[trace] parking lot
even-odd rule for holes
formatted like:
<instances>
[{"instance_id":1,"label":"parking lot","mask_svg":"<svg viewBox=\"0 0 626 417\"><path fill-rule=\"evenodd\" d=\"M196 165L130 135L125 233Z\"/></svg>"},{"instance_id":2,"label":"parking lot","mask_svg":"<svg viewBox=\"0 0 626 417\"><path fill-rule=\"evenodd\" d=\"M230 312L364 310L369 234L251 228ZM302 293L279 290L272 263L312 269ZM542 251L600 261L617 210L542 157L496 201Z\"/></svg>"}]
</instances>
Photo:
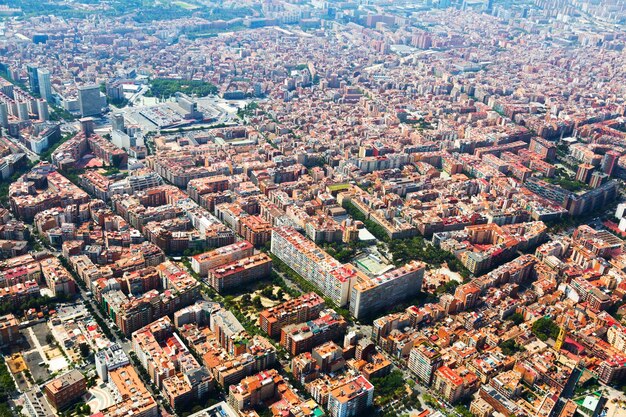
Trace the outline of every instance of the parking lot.
<instances>
[{"instance_id":1,"label":"parking lot","mask_svg":"<svg viewBox=\"0 0 626 417\"><path fill-rule=\"evenodd\" d=\"M41 364L43 360L41 356L37 350L30 351L32 352L24 354L24 358L34 380L37 381L44 381L48 379L50 375L46 367Z\"/></svg>"},{"instance_id":2,"label":"parking lot","mask_svg":"<svg viewBox=\"0 0 626 417\"><path fill-rule=\"evenodd\" d=\"M59 369L65 366L65 360L62 356L58 358L55 352L54 345L49 345L47 341L47 336L51 333L46 323L39 323L30 327L20 330L25 339L26 345L23 351L24 360L30 371L34 381L39 382L47 381L50 377L51 372ZM60 361L63 360L63 365Z\"/></svg>"},{"instance_id":3,"label":"parking lot","mask_svg":"<svg viewBox=\"0 0 626 417\"><path fill-rule=\"evenodd\" d=\"M46 323L38 323L28 329L32 329L32 331L36 337L39 343L42 347L48 344L46 340L46 335L50 334L50 330L47 325Z\"/></svg>"}]
</instances>

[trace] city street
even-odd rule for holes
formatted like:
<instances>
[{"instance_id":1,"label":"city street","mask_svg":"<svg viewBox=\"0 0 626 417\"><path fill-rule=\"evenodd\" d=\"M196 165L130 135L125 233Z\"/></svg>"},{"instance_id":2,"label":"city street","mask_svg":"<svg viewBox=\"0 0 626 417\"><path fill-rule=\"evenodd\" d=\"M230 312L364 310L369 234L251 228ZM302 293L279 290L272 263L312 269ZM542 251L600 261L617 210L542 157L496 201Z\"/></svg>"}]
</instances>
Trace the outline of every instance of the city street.
<instances>
[{"instance_id":1,"label":"city street","mask_svg":"<svg viewBox=\"0 0 626 417\"><path fill-rule=\"evenodd\" d=\"M39 160L39 156L27 147L17 139L9 135L5 135L3 136L12 142L12 143L18 147L21 152L25 153L28 158L31 162L35 162Z\"/></svg>"}]
</instances>

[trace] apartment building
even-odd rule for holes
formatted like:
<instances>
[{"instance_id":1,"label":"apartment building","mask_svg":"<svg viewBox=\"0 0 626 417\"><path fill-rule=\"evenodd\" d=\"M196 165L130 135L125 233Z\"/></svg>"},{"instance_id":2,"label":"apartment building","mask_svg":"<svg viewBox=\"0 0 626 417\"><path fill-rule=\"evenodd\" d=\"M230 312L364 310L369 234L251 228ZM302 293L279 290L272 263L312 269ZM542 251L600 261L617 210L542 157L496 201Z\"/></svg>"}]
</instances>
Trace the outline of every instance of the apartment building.
<instances>
[{"instance_id":1,"label":"apartment building","mask_svg":"<svg viewBox=\"0 0 626 417\"><path fill-rule=\"evenodd\" d=\"M146 417L155 417L159 415L157 402L147 390L144 383L139 377L132 365L127 364L110 371L109 375L109 379L121 397L121 401L104 409L93 415L93 417L116 417L123 416Z\"/></svg>"},{"instance_id":2,"label":"apartment building","mask_svg":"<svg viewBox=\"0 0 626 417\"><path fill-rule=\"evenodd\" d=\"M72 370L52 380L44 385L44 392L50 404L58 411L63 410L77 400L84 394L86 393L86 379L80 371L76 370Z\"/></svg>"},{"instance_id":3,"label":"apartment building","mask_svg":"<svg viewBox=\"0 0 626 417\"><path fill-rule=\"evenodd\" d=\"M200 196L205 194L221 192L227 190L229 187L229 178L223 175L194 179L188 182L187 187L187 192L192 199L198 203L200 203Z\"/></svg>"},{"instance_id":4,"label":"apartment building","mask_svg":"<svg viewBox=\"0 0 626 417\"><path fill-rule=\"evenodd\" d=\"M425 342L416 346L411 350L408 363L409 368L425 385L429 386L432 382L435 372L440 366L442 362L441 354L437 347L427 342Z\"/></svg>"},{"instance_id":5,"label":"apartment building","mask_svg":"<svg viewBox=\"0 0 626 417\"><path fill-rule=\"evenodd\" d=\"M170 262L165 262L154 267L150 267L135 271L113 281L103 279L104 289L99 285L93 288L97 298L101 293L101 300L103 307L107 313L116 323L123 333L129 336L135 331L149 324L154 320L166 315L174 314L177 310L192 304L200 298L200 284L176 265ZM150 289L141 295L141 291L153 287L160 287L162 282L163 290ZM131 294L140 294L135 296Z\"/></svg>"},{"instance_id":6,"label":"apartment building","mask_svg":"<svg viewBox=\"0 0 626 417\"><path fill-rule=\"evenodd\" d=\"M344 306L349 302L350 290L359 272L350 264L342 264L312 242L290 227L279 227L272 230L271 252L305 279L316 286L339 306Z\"/></svg>"},{"instance_id":7,"label":"apartment building","mask_svg":"<svg viewBox=\"0 0 626 417\"><path fill-rule=\"evenodd\" d=\"M476 375L465 368L461 369L452 369L447 366L442 366L435 371L433 382L433 389L441 395L448 403L453 404L477 389L479 380Z\"/></svg>"},{"instance_id":8,"label":"apartment building","mask_svg":"<svg viewBox=\"0 0 626 417\"><path fill-rule=\"evenodd\" d=\"M239 411L252 409L264 401L273 398L277 392L277 385L283 383L283 380L276 370L271 369L267 371L263 371L256 375L245 378L237 385L232 385L229 387L228 400L228 404L236 410Z\"/></svg>"},{"instance_id":9,"label":"apartment building","mask_svg":"<svg viewBox=\"0 0 626 417\"><path fill-rule=\"evenodd\" d=\"M72 295L76 293L76 284L72 276L62 264L58 258L52 257L40 261L42 274L49 289L53 292L54 296L61 294Z\"/></svg>"},{"instance_id":10,"label":"apartment building","mask_svg":"<svg viewBox=\"0 0 626 417\"><path fill-rule=\"evenodd\" d=\"M368 316L415 296L421 291L422 282L425 268L424 262L412 261L406 265L373 278L357 279L357 283L352 287L350 295L350 304L349 308L352 315L358 319Z\"/></svg>"},{"instance_id":11,"label":"apartment building","mask_svg":"<svg viewBox=\"0 0 626 417\"><path fill-rule=\"evenodd\" d=\"M0 317L0 346L8 345L18 340L20 336L18 324L17 320L13 314L9 314L4 316Z\"/></svg>"},{"instance_id":12,"label":"apartment building","mask_svg":"<svg viewBox=\"0 0 626 417\"><path fill-rule=\"evenodd\" d=\"M281 329L281 336L280 343L291 355L297 355L305 351L310 351L314 347L328 341L337 340L343 336L347 328L347 323L343 317L329 309L321 312L319 318L303 323L287 325Z\"/></svg>"},{"instance_id":13,"label":"apartment building","mask_svg":"<svg viewBox=\"0 0 626 417\"><path fill-rule=\"evenodd\" d=\"M328 399L328 411L332 417L355 417L365 415L368 408L373 405L374 387L364 376L360 375L333 389L330 393Z\"/></svg>"},{"instance_id":14,"label":"apartment building","mask_svg":"<svg viewBox=\"0 0 626 417\"><path fill-rule=\"evenodd\" d=\"M294 378L302 384L310 382L317 379L320 375L320 369L310 352L305 352L301 354L293 357L291 363L291 368Z\"/></svg>"},{"instance_id":15,"label":"apartment building","mask_svg":"<svg viewBox=\"0 0 626 417\"><path fill-rule=\"evenodd\" d=\"M36 167L21 181L11 183L9 190L11 209L14 214L19 218L29 222L33 220L36 214L47 209L57 207L64 207L86 203L90 201L89 195L60 174L54 171L54 167L42 163ZM34 184L38 184L40 188L36 188ZM47 187L43 189L47 181Z\"/></svg>"},{"instance_id":16,"label":"apartment building","mask_svg":"<svg viewBox=\"0 0 626 417\"><path fill-rule=\"evenodd\" d=\"M106 383L109 379L109 373L114 370L127 365L130 363L128 358L120 345L115 343L105 349L102 349L95 354L95 363L97 375Z\"/></svg>"},{"instance_id":17,"label":"apartment building","mask_svg":"<svg viewBox=\"0 0 626 417\"><path fill-rule=\"evenodd\" d=\"M200 365L180 338L175 332L169 317L164 317L156 321L132 334L133 349L137 354L139 360L147 371L154 384L161 389L165 397L173 408L177 408L191 400L204 398L214 387L215 380L205 367Z\"/></svg>"},{"instance_id":18,"label":"apartment building","mask_svg":"<svg viewBox=\"0 0 626 417\"><path fill-rule=\"evenodd\" d=\"M236 355L243 353L245 350L245 343L241 343L249 336L242 325L237 319L231 311L221 309L215 312L211 318L211 331L215 333L220 344L229 354Z\"/></svg>"},{"instance_id":19,"label":"apartment building","mask_svg":"<svg viewBox=\"0 0 626 417\"><path fill-rule=\"evenodd\" d=\"M271 223L257 215L252 216L246 216L239 219L239 228L238 233L246 240L250 242L257 247L261 246L271 240L272 227Z\"/></svg>"},{"instance_id":20,"label":"apartment building","mask_svg":"<svg viewBox=\"0 0 626 417\"><path fill-rule=\"evenodd\" d=\"M256 415L255 408L262 403L271 410L273 415L296 416L305 415L319 416L325 414L316 403L310 400L304 401L273 368L248 377L242 380L239 384L229 386L227 403L242 416Z\"/></svg>"},{"instance_id":21,"label":"apartment building","mask_svg":"<svg viewBox=\"0 0 626 417\"><path fill-rule=\"evenodd\" d=\"M229 353L226 348L220 345L216 335L205 328L200 331L201 336L206 336L206 342L200 345L196 344L194 347L196 351L205 352L202 356L202 360L206 367L211 370L215 378L222 386L226 386L239 383L244 378L252 374L272 367L276 361L276 350L268 340L260 336L250 336L247 334L241 334L236 352Z\"/></svg>"},{"instance_id":22,"label":"apartment building","mask_svg":"<svg viewBox=\"0 0 626 417\"><path fill-rule=\"evenodd\" d=\"M197 255L191 257L191 269L202 277L207 276L209 270L228 263L252 256L254 251L253 245L247 241L241 241L225 246Z\"/></svg>"},{"instance_id":23,"label":"apartment building","mask_svg":"<svg viewBox=\"0 0 626 417\"><path fill-rule=\"evenodd\" d=\"M180 328L186 324L192 323L198 326L210 325L210 316L216 311L221 309L220 303L203 300L198 300L195 304L181 309L175 312L173 316L174 324L177 328Z\"/></svg>"},{"instance_id":24,"label":"apartment building","mask_svg":"<svg viewBox=\"0 0 626 417\"><path fill-rule=\"evenodd\" d=\"M312 292L290 300L271 308L262 311L259 316L259 327L273 338L279 337L281 329L286 326L292 324L305 322L317 318L322 310L326 307L324 299L315 293Z\"/></svg>"},{"instance_id":25,"label":"apartment building","mask_svg":"<svg viewBox=\"0 0 626 417\"><path fill-rule=\"evenodd\" d=\"M226 291L239 286L245 285L263 278L269 276L272 265L272 260L266 253L260 253L209 270L207 276L207 283L219 292Z\"/></svg>"},{"instance_id":26,"label":"apartment building","mask_svg":"<svg viewBox=\"0 0 626 417\"><path fill-rule=\"evenodd\" d=\"M321 372L326 373L334 373L344 368L346 363L343 356L343 349L338 345L332 341L329 341L313 348L311 352L311 358L315 361Z\"/></svg>"}]
</instances>

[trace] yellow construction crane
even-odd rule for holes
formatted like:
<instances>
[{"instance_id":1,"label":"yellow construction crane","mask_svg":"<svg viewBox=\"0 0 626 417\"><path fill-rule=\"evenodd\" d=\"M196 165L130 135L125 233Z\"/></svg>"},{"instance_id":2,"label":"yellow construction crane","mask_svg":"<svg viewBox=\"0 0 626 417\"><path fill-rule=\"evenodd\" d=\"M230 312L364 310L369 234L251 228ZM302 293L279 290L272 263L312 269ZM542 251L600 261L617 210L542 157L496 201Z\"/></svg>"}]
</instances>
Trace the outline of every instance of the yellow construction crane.
<instances>
[{"instance_id":1,"label":"yellow construction crane","mask_svg":"<svg viewBox=\"0 0 626 417\"><path fill-rule=\"evenodd\" d=\"M560 350L562 346L566 335L565 325L560 325L560 329L554 348L557 352L560 351Z\"/></svg>"},{"instance_id":2,"label":"yellow construction crane","mask_svg":"<svg viewBox=\"0 0 626 417\"><path fill-rule=\"evenodd\" d=\"M559 351L560 351L563 346L563 342L565 341L565 327L567 324L567 319L559 328L559 334L554 345L554 350Z\"/></svg>"}]
</instances>

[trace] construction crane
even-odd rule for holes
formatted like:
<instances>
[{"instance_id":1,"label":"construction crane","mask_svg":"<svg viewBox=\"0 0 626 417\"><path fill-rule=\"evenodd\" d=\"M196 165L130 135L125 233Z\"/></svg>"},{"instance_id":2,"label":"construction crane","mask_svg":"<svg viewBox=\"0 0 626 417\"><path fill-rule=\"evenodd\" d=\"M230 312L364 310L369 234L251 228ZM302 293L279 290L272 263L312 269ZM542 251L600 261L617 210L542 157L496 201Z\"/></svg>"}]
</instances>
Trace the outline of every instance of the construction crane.
<instances>
[{"instance_id":1,"label":"construction crane","mask_svg":"<svg viewBox=\"0 0 626 417\"><path fill-rule=\"evenodd\" d=\"M554 348L556 351L560 351L564 341L566 333L564 326L561 326L560 329Z\"/></svg>"}]
</instances>

